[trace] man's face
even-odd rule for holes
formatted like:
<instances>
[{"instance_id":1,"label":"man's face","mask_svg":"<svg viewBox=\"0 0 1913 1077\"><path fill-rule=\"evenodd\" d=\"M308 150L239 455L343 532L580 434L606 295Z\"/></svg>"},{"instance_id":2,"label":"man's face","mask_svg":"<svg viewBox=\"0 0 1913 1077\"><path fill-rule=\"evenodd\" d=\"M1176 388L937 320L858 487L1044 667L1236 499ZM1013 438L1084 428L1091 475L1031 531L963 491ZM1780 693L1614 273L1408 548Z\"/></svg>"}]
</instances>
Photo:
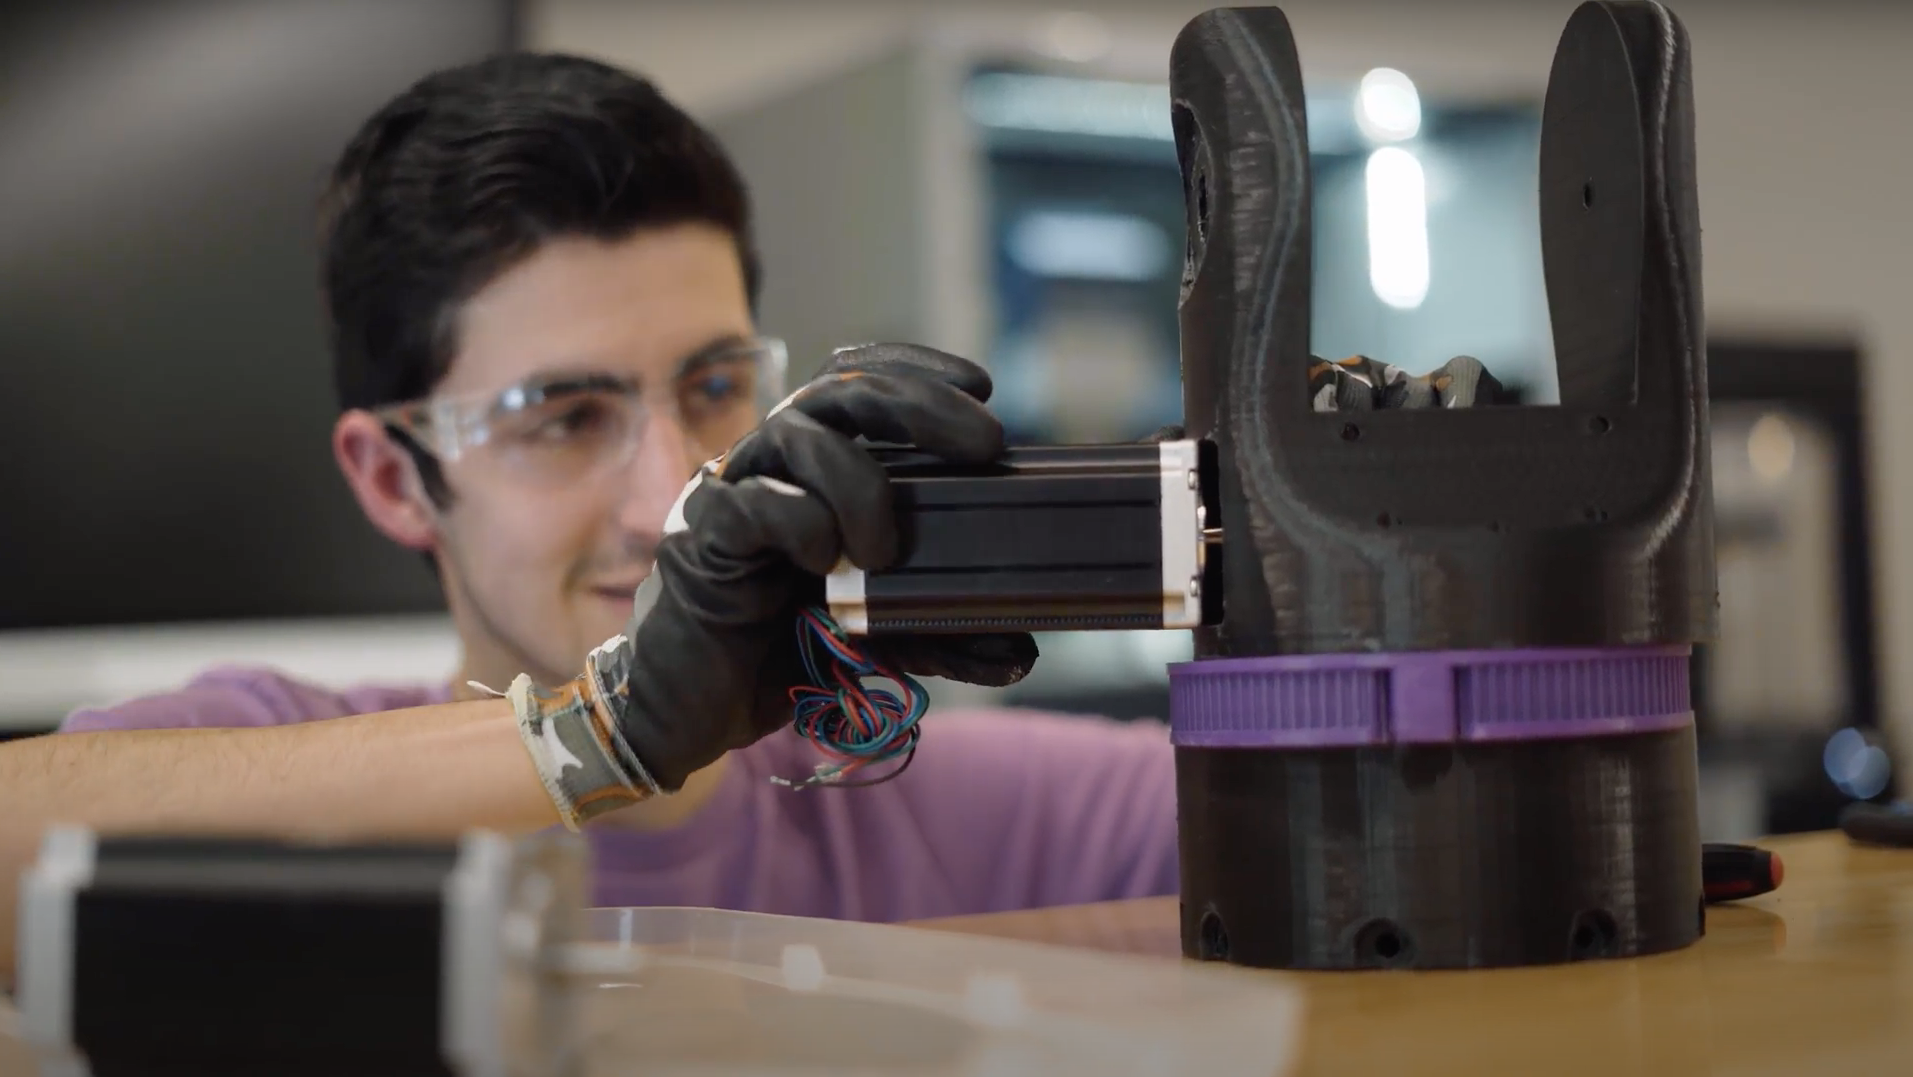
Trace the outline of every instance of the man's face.
<instances>
[{"instance_id":1,"label":"man's face","mask_svg":"<svg viewBox=\"0 0 1913 1077\"><path fill-rule=\"evenodd\" d=\"M561 476L515 467L499 444L481 445L443 466L452 499L437 521L436 549L450 608L465 648L468 674L506 678L520 670L548 683L575 675L587 651L622 630L631 613L635 588L650 570L668 512L696 467L746 433L755 420L754 401L715 409L727 382L701 381L699 360L754 332L744 281L732 236L709 225L679 225L645 231L616 242L564 238L549 243L476 294L459 312L457 353L434 397L477 398L540 379L606 376L641 384L644 420L631 450ZM580 425L603 421L601 416L566 413L559 421Z\"/></svg>"}]
</instances>

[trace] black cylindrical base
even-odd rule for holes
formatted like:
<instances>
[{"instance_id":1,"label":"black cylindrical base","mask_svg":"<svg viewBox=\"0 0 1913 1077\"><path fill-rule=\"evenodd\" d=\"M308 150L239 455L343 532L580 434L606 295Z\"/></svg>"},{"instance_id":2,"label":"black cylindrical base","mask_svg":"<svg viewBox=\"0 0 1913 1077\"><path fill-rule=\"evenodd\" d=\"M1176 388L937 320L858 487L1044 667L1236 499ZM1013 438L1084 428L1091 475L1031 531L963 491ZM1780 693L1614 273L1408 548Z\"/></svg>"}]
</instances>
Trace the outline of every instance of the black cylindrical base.
<instances>
[{"instance_id":1,"label":"black cylindrical base","mask_svg":"<svg viewBox=\"0 0 1913 1077\"><path fill-rule=\"evenodd\" d=\"M1188 957L1286 969L1469 968L1546 964L1668 951L1696 942L1704 928L1693 728L1575 739L1421 746L1295 750L1178 747L1182 949Z\"/></svg>"}]
</instances>

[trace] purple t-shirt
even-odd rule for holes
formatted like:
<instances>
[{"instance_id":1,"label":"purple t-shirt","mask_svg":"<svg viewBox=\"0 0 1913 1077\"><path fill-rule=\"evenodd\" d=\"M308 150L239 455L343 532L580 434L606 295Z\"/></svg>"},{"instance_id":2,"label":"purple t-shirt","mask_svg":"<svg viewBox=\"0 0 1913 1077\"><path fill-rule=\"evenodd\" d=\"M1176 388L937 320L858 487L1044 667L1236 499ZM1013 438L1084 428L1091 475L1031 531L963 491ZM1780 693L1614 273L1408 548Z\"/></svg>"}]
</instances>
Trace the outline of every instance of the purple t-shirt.
<instances>
[{"instance_id":1,"label":"purple t-shirt","mask_svg":"<svg viewBox=\"0 0 1913 1077\"><path fill-rule=\"evenodd\" d=\"M791 791L767 779L806 777L820 756L788 729L734 754L712 799L686 825L646 833L600 824L588 828L596 866L595 903L602 906L682 905L873 921L893 921L1175 893L1178 888L1173 759L1165 729L1158 723L1129 724L1024 711L974 710L933 713L911 767L894 781L864 789ZM378 687L331 691L266 670L229 668L207 672L179 691L71 714L62 731L278 725L444 702L445 688Z\"/></svg>"}]
</instances>

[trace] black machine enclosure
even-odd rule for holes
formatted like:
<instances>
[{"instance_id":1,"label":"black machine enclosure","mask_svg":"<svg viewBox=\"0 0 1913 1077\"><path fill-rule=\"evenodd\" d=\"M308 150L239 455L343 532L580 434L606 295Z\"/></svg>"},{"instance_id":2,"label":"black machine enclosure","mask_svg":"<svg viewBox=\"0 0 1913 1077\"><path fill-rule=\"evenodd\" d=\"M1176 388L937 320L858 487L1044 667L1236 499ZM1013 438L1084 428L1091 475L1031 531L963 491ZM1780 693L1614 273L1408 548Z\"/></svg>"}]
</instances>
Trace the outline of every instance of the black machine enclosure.
<instances>
[{"instance_id":1,"label":"black machine enclosure","mask_svg":"<svg viewBox=\"0 0 1913 1077\"><path fill-rule=\"evenodd\" d=\"M1717 620L1688 37L1679 20L1657 3L1616 0L1577 7L1558 44L1545 103L1539 173L1543 258L1561 390L1560 405L1318 414L1309 401L1311 198L1303 83L1288 20L1274 7L1211 10L1188 23L1173 48L1170 76L1173 122L1187 208L1187 243L1180 320L1187 435L1215 444L1224 605L1221 621L1196 631L1197 661L1279 655L1687 645L1713 636ZM1178 746L1184 952L1266 967L1327 968L1519 965L1655 952L1689 945L1703 930L1692 724L1683 732L1564 741L1284 750Z\"/></svg>"}]
</instances>

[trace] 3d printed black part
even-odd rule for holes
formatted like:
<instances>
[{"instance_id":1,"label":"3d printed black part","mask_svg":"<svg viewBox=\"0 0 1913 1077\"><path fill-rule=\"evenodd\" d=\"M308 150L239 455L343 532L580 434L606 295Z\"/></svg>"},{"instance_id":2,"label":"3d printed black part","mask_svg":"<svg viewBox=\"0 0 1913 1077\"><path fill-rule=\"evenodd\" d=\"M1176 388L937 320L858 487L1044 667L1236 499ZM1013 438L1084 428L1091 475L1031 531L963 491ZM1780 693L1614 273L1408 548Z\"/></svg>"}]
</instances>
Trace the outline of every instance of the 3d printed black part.
<instances>
[{"instance_id":1,"label":"3d printed black part","mask_svg":"<svg viewBox=\"0 0 1913 1077\"><path fill-rule=\"evenodd\" d=\"M1177 749L1184 879L1180 926L1186 955L1260 967L1318 969L1491 967L1555 963L1658 952L1689 945L1703 926L1698 829L1691 819L1696 790L1692 725L1665 732L1555 740L1283 751Z\"/></svg>"},{"instance_id":2,"label":"3d printed black part","mask_svg":"<svg viewBox=\"0 0 1913 1077\"><path fill-rule=\"evenodd\" d=\"M1268 965L1461 967L1584 959L1673 948L1699 931L1700 868L1688 646L1658 647L1274 656L1190 662L1171 670L1184 880L1183 940L1197 956Z\"/></svg>"},{"instance_id":3,"label":"3d printed black part","mask_svg":"<svg viewBox=\"0 0 1913 1077\"><path fill-rule=\"evenodd\" d=\"M1288 22L1274 7L1213 10L1188 24L1171 53L1172 116L1187 202L1188 240L1180 317L1187 435L1216 445L1224 618L1196 632L1196 662L1176 671L1171 720L1177 742L1185 953L1251 964L1316 968L1516 965L1670 950L1699 937L1701 900L1691 713L1681 705L1646 728L1631 722L1622 691L1589 673L1585 696L1507 697L1533 727L1520 739L1469 735L1461 674L1395 664L1368 681L1378 700L1367 739L1356 739L1280 668L1224 671L1227 660L1342 655L1398 659L1428 651L1483 657L1518 647L1543 668L1599 651L1625 666L1712 636L1716 615L1688 45L1682 25L1658 3L1590 2L1574 11L1558 46L1544 110L1540 172L1543 255L1562 395L1560 405L1315 414L1308 401L1311 211L1303 85ZM1438 694L1440 737L1395 723L1403 695ZM1201 742L1205 722L1288 730L1284 737L1229 746ZM1230 696L1231 715L1190 702L1216 691Z\"/></svg>"},{"instance_id":4,"label":"3d printed black part","mask_svg":"<svg viewBox=\"0 0 1913 1077\"><path fill-rule=\"evenodd\" d=\"M1277 8L1222 9L1194 19L1171 54L1172 110L1189 211L1187 266L1180 315L1186 435L1217 444L1228 612L1222 624L1197 634L1200 655L1693 642L1712 633L1716 613L1691 112L1685 32L1665 9L1650 3L1588 3L1577 10L1561 40L1544 109L1540 172L1543 252L1562 398L1561 405L1314 414L1307 399L1311 300L1310 191L1302 82L1287 22Z\"/></svg>"},{"instance_id":5,"label":"3d printed black part","mask_svg":"<svg viewBox=\"0 0 1913 1077\"><path fill-rule=\"evenodd\" d=\"M902 541L900 562L883 572L867 573L846 564L826 579L827 602L834 619L851 634L1189 628L1203 622L1207 550L1204 540L1203 473L1213 474L1213 454L1191 440L1143 444L1017 447L988 467L955 467L910 449L872 448L891 479Z\"/></svg>"}]
</instances>

